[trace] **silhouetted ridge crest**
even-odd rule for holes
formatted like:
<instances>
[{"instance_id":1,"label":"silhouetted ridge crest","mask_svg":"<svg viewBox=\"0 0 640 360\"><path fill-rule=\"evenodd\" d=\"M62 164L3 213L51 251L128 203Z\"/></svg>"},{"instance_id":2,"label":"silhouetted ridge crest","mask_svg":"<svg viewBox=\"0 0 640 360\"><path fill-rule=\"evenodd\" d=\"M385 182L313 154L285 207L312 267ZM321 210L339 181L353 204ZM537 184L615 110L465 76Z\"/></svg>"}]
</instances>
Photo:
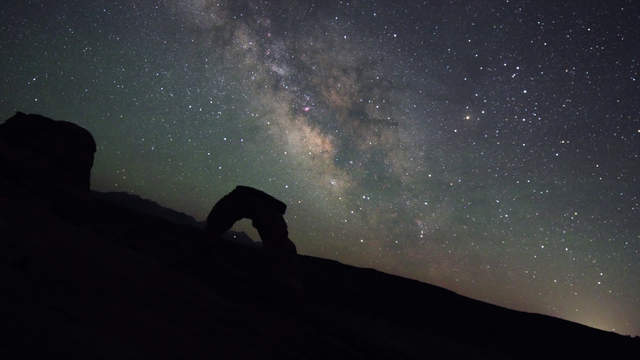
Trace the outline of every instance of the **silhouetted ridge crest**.
<instances>
[{"instance_id":1,"label":"silhouetted ridge crest","mask_svg":"<svg viewBox=\"0 0 640 360\"><path fill-rule=\"evenodd\" d=\"M93 197L104 201L122 206L140 213L164 219L171 222L178 224L188 225L196 227L203 227L201 223L199 223L191 216L163 206L152 200L143 198L135 194L124 192L101 192L93 191Z\"/></svg>"}]
</instances>

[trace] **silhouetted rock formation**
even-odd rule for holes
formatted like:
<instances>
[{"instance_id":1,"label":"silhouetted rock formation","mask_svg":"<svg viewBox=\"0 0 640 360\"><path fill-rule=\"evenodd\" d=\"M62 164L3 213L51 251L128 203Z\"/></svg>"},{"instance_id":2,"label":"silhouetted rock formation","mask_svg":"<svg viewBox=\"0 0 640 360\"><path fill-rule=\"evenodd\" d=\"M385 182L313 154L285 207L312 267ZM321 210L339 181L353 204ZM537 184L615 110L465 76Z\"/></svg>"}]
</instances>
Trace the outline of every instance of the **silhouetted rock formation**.
<instances>
[{"instance_id":1,"label":"silhouetted rock formation","mask_svg":"<svg viewBox=\"0 0 640 360\"><path fill-rule=\"evenodd\" d=\"M17 113L0 126L0 166L7 177L11 177L14 181L46 188L64 187L68 189L83 190L89 190L90 184L90 173L96 149L96 144L91 133L79 126L70 122L54 120L40 115Z\"/></svg>"},{"instance_id":2,"label":"silhouetted rock formation","mask_svg":"<svg viewBox=\"0 0 640 360\"><path fill-rule=\"evenodd\" d=\"M283 253L296 253L296 248L294 244L288 237L287 225L283 217L287 205L264 192L247 186L237 186L232 192L226 195L214 205L207 219L207 231L214 236L218 237L231 228L236 221L245 218L252 220L252 224L257 230L262 240L264 248L276 250Z\"/></svg>"}]
</instances>

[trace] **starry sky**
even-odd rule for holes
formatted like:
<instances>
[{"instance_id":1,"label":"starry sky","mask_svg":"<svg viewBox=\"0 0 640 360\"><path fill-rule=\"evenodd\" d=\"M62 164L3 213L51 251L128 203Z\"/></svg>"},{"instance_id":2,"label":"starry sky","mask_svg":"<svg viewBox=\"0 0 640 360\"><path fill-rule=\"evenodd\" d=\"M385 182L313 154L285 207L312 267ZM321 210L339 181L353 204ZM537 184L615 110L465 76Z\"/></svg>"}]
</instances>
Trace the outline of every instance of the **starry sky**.
<instances>
[{"instance_id":1,"label":"starry sky","mask_svg":"<svg viewBox=\"0 0 640 360\"><path fill-rule=\"evenodd\" d=\"M471 297L515 309L546 314L625 334L640 335L640 46L640 6L632 1L582 2L521 1L260 1L256 0L74 1L4 1L0 7L0 115L4 120L18 110L75 122L91 131L99 144L91 182L95 190L132 192L203 220L219 198L239 184L257 187L286 202L290 235L300 253L338 260L436 284ZM247 220L235 226L259 239Z\"/></svg>"}]
</instances>

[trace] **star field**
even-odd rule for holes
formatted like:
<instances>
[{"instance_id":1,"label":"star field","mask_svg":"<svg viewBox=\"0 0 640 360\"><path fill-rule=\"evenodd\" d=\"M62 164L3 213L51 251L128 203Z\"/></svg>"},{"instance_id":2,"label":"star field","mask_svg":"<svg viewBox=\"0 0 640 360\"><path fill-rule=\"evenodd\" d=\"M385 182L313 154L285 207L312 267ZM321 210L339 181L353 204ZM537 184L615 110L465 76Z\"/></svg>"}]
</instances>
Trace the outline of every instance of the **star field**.
<instances>
[{"instance_id":1,"label":"star field","mask_svg":"<svg viewBox=\"0 0 640 360\"><path fill-rule=\"evenodd\" d=\"M216 200L239 184L258 187L286 202L290 236L302 253L373 268L442 286L468 296L515 309L542 313L625 334L640 335L640 52L640 9L632 0L583 4L524 1L342 1L320 2L177 0L121 2L120 1L9 1L0 6L1 116L6 119L18 110L76 122L90 130L99 144L91 182L94 189L133 192L203 220ZM250 232L247 222L237 227Z\"/></svg>"}]
</instances>

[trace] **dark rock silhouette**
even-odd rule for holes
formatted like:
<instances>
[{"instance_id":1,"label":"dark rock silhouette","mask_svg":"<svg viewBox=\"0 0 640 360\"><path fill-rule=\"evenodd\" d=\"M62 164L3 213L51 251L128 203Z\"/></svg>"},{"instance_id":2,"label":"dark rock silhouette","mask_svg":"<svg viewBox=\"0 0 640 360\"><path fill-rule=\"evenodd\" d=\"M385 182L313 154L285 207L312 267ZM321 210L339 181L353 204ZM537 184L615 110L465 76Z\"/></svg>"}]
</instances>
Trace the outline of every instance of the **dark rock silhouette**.
<instances>
[{"instance_id":1,"label":"dark rock silhouette","mask_svg":"<svg viewBox=\"0 0 640 360\"><path fill-rule=\"evenodd\" d=\"M262 240L264 248L284 253L296 254L296 248L294 244L288 237L287 225L283 217L286 210L286 204L266 193L251 187L243 186L237 186L233 191L226 195L215 204L207 218L207 231L214 236L218 237L231 228L236 221L245 218L252 220L252 224L257 230Z\"/></svg>"},{"instance_id":2,"label":"dark rock silhouette","mask_svg":"<svg viewBox=\"0 0 640 360\"><path fill-rule=\"evenodd\" d=\"M75 124L65 121L58 121L39 115L18 112L0 126L0 166L5 174L13 180L48 188L55 187L87 191L90 186L90 174L96 148L96 144L90 132Z\"/></svg>"}]
</instances>

